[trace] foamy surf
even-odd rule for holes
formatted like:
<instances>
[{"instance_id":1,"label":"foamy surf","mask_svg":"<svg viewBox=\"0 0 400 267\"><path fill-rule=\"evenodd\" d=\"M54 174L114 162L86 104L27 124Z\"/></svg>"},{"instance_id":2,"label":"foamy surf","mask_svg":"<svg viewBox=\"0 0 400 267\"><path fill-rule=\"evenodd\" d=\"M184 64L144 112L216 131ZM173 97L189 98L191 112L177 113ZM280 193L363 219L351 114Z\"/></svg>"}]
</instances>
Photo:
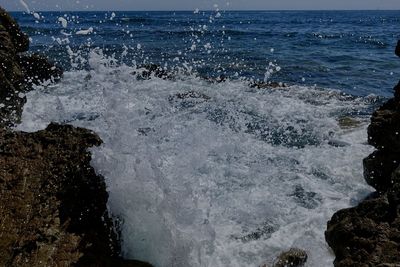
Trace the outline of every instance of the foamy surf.
<instances>
[{"instance_id":1,"label":"foamy surf","mask_svg":"<svg viewBox=\"0 0 400 267\"><path fill-rule=\"evenodd\" d=\"M68 71L60 84L37 88L28 94L19 130L30 131L42 129L51 121L68 123L94 130L104 141L104 146L93 150L93 167L105 177L110 195L109 210L122 221L123 257L148 261L157 267L176 266L257 266L271 262L278 253L291 247L300 247L309 253L308 266L332 266L333 256L324 240L325 225L334 212L354 204L372 191L362 178L362 159L373 151L366 143L366 118L361 116L371 105L368 98L354 98L335 91L296 86L278 89L251 89L246 82L237 80L220 83L210 83L193 75L182 75L174 80L165 80L154 77L149 80L136 79L136 68L118 64L93 51L89 59L90 70ZM339 128L338 117L351 116L362 123L352 130ZM332 145L332 140L343 142L343 146Z\"/></svg>"}]
</instances>

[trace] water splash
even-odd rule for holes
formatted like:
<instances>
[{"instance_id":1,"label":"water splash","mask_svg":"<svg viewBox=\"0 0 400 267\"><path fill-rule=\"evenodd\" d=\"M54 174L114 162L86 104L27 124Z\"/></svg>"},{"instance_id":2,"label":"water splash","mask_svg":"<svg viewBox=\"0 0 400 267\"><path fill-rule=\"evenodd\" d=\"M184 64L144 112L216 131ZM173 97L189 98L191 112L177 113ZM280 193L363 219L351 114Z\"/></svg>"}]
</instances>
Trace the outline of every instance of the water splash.
<instances>
[{"instance_id":1,"label":"water splash","mask_svg":"<svg viewBox=\"0 0 400 267\"><path fill-rule=\"evenodd\" d=\"M280 252L294 246L307 250L309 254L309 266L332 266L333 258L325 243L323 234L327 221L335 211L346 207L370 193L362 178L362 159L373 150L365 143L368 110L371 106L371 98L352 97L336 91L297 86L274 89L262 89L250 88L247 81L229 80L219 83L212 83L193 74L175 74L174 78L164 79L150 75L151 79L143 79L138 68L121 64L114 58L105 56L100 49L90 50L87 60L88 70L68 71L60 84L37 88L28 94L20 129L30 131L42 129L51 121L67 123L92 129L104 140L104 146L93 150L93 167L105 177L110 195L109 209L122 220L123 255L128 258L137 258L150 262L156 266L257 266L270 261ZM339 128L338 119L348 115L362 123L352 130ZM332 139L344 142L344 146L332 146Z\"/></svg>"}]
</instances>

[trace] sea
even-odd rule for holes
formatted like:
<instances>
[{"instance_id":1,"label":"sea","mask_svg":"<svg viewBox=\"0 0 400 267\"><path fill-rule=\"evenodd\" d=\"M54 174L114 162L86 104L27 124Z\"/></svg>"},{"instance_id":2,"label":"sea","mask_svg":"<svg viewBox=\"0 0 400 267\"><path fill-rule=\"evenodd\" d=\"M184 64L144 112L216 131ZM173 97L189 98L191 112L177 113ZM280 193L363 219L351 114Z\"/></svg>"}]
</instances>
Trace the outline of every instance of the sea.
<instances>
[{"instance_id":1,"label":"sea","mask_svg":"<svg viewBox=\"0 0 400 267\"><path fill-rule=\"evenodd\" d=\"M15 129L30 131L42 130L51 122L66 123L94 130L105 141L101 147L91 149L93 156L92 167L105 178L109 195L108 208L120 226L123 258L147 261L157 267L232 267L272 265L277 255L293 247L304 249L308 254L307 267L333 266L334 255L323 238L327 222L336 211L356 205L373 191L363 179L362 159L374 150L367 142L367 129L372 112L392 95L400 73L400 62L393 52L400 35L400 11L227 11L216 9L208 11L150 12L13 12L14 16L31 40L30 51L44 54L66 70L63 78L58 84L44 83L25 95L27 99L21 122ZM145 67L154 64L168 74L162 78L155 74L143 75Z\"/></svg>"}]
</instances>

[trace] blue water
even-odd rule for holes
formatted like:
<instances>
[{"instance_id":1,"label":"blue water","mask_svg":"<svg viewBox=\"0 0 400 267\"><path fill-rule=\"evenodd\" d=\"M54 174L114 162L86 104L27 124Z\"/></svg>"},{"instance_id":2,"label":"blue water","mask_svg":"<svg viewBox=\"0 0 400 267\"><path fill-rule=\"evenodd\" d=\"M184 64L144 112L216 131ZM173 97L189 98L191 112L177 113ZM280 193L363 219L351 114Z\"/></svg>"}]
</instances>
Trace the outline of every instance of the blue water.
<instances>
[{"instance_id":1,"label":"blue water","mask_svg":"<svg viewBox=\"0 0 400 267\"><path fill-rule=\"evenodd\" d=\"M334 89L354 95L364 96L374 94L389 97L392 93L392 89L400 72L399 60L394 56L394 48L400 36L400 11L300 11L270 12L266 11L242 12L209 11L196 13L192 12L115 12L115 17L109 12L42 12L40 21L30 14L20 13L13 14L32 39L31 50L42 52L55 59L67 70L72 68L67 52L66 45L74 51L87 51L94 47L101 47L105 54L111 55L129 65L153 62L169 68L176 66L189 66L201 75L209 77L224 76L264 80L266 71L270 62L280 67L280 71L274 71L268 80L272 81ZM77 30L94 28L93 34L88 35L76 35ZM68 25L64 30L58 20L61 16L66 18ZM124 56L124 46L135 52ZM74 66L74 68L85 68L84 64ZM192 50L193 43L197 47Z\"/></svg>"},{"instance_id":2,"label":"blue water","mask_svg":"<svg viewBox=\"0 0 400 267\"><path fill-rule=\"evenodd\" d=\"M367 129L371 112L391 94L400 72L400 60L394 56L394 47L399 37L400 11L326 12L230 12L214 11L205 13L175 12L94 12L15 14L23 28L32 38L31 50L45 53L65 68L64 78L57 84L38 86L26 95L27 100L18 130L35 131L45 128L50 122L68 123L95 131L104 141L102 146L92 150L92 167L105 178L109 195L108 207L111 213L121 219L122 256L151 262L155 267L234 267L270 265L278 254L292 247L304 248L309 255L307 267L332 266L334 256L323 238L327 221L339 210L355 205L373 191L362 178L362 160L374 150L367 144ZM155 63L169 70L178 71L172 79L153 78L146 80L138 76L138 65ZM289 87L276 89L249 88L249 79L289 83ZM230 78L220 83L212 83L197 76L209 77L226 76Z\"/></svg>"}]
</instances>

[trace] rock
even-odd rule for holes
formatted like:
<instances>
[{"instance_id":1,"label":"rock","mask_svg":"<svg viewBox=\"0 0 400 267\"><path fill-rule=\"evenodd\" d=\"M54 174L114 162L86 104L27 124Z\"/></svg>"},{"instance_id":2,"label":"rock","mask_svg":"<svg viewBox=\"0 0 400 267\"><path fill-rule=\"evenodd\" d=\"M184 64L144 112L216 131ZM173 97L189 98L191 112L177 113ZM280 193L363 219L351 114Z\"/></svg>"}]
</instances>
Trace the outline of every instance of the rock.
<instances>
[{"instance_id":1,"label":"rock","mask_svg":"<svg viewBox=\"0 0 400 267\"><path fill-rule=\"evenodd\" d=\"M325 234L326 240L335 253L336 257L334 265L342 267L353 266L377 266L381 264L400 264L400 255L398 252L400 249L400 218L393 206L398 206L399 202L395 203L389 202L386 196L382 196L372 200L366 200L356 207L337 212L328 223L328 228Z\"/></svg>"},{"instance_id":2,"label":"rock","mask_svg":"<svg viewBox=\"0 0 400 267\"><path fill-rule=\"evenodd\" d=\"M345 129L350 129L359 127L361 124L361 122L353 118L349 117L342 117L338 119L338 123L340 128Z\"/></svg>"},{"instance_id":3,"label":"rock","mask_svg":"<svg viewBox=\"0 0 400 267\"><path fill-rule=\"evenodd\" d=\"M22 70L23 75L26 83L29 84L34 84L38 85L46 81L56 82L61 79L63 72L61 68L53 64L46 58L37 54L30 55L18 55L18 63Z\"/></svg>"},{"instance_id":4,"label":"rock","mask_svg":"<svg viewBox=\"0 0 400 267\"><path fill-rule=\"evenodd\" d=\"M23 34L18 25L15 21L5 10L0 7L0 127L9 127L18 122L21 115L23 106L25 102L25 97L19 93L30 90L32 84L38 84L47 80L56 81L62 76L62 70L54 65L48 62L45 58L38 55L21 55L16 53L27 51L29 47L29 40L27 36Z\"/></svg>"},{"instance_id":5,"label":"rock","mask_svg":"<svg viewBox=\"0 0 400 267\"><path fill-rule=\"evenodd\" d=\"M400 148L400 82L395 88L394 97L385 103L372 115L371 122L368 128L368 143L378 149L364 160L364 177L368 184L374 187L378 191L364 200L356 207L339 211L335 213L329 222L325 236L326 240L337 256L333 265L342 267L359 266L388 266L400 266ZM396 54L400 56L400 41L396 49Z\"/></svg>"},{"instance_id":6,"label":"rock","mask_svg":"<svg viewBox=\"0 0 400 267\"><path fill-rule=\"evenodd\" d=\"M14 132L4 129L0 131L0 216L1 220L0 229L0 266L143 266L134 262L130 262L126 265L118 257L120 249L117 237L106 207L108 196L103 178L97 175L90 165L91 156L87 149L101 144L100 138L91 131L66 125L50 124L45 130L34 133Z\"/></svg>"},{"instance_id":7,"label":"rock","mask_svg":"<svg viewBox=\"0 0 400 267\"><path fill-rule=\"evenodd\" d=\"M16 50L16 52L23 52L28 51L29 47L29 40L28 36L23 33L19 27L17 23L4 9L0 7L0 23L6 30L10 35L14 46Z\"/></svg>"},{"instance_id":8,"label":"rock","mask_svg":"<svg viewBox=\"0 0 400 267\"><path fill-rule=\"evenodd\" d=\"M273 264L272 267L300 267L304 266L307 261L308 257L306 251L296 248L291 248L289 251L281 253L277 258ZM267 267L267 265L263 265L262 267Z\"/></svg>"},{"instance_id":9,"label":"rock","mask_svg":"<svg viewBox=\"0 0 400 267\"><path fill-rule=\"evenodd\" d=\"M15 132L8 128L18 121L25 101L23 92L31 89L31 84L38 84L47 80L55 81L61 78L62 70L58 68L39 55L17 55L18 52L27 51L29 44L28 38L19 30L18 24L0 7L0 186L0 266L31 266L35 267L48 266L116 266L149 267L149 264L137 261L121 259L118 232L109 215L106 206L108 198L104 178L97 175L90 165L91 155L87 150L89 147L101 145L102 141L96 134L88 130L65 125L51 124L44 130L34 133Z\"/></svg>"},{"instance_id":10,"label":"rock","mask_svg":"<svg viewBox=\"0 0 400 267\"><path fill-rule=\"evenodd\" d=\"M400 57L400 40L399 40L396 47L395 54Z\"/></svg>"},{"instance_id":11,"label":"rock","mask_svg":"<svg viewBox=\"0 0 400 267\"><path fill-rule=\"evenodd\" d=\"M291 248L290 250L279 255L276 261L273 266L274 267L299 267L304 266L308 258L308 257L307 253L303 250L295 248Z\"/></svg>"},{"instance_id":12,"label":"rock","mask_svg":"<svg viewBox=\"0 0 400 267\"><path fill-rule=\"evenodd\" d=\"M396 152L400 152L400 107L399 102L394 99L391 99L383 105L383 106L373 113L371 120L371 123L368 128L369 144L379 149Z\"/></svg>"},{"instance_id":13,"label":"rock","mask_svg":"<svg viewBox=\"0 0 400 267\"><path fill-rule=\"evenodd\" d=\"M139 67L138 70L133 72L132 74L138 76L136 76L138 80L146 80L151 79L152 76L164 79L172 80L173 79L173 75L166 70L161 67L161 66L154 64L147 64Z\"/></svg>"},{"instance_id":14,"label":"rock","mask_svg":"<svg viewBox=\"0 0 400 267\"><path fill-rule=\"evenodd\" d=\"M374 152L366 158L365 158L363 162L364 170L364 177L367 183L378 191L381 192L385 192L393 186L393 182L391 176L394 170L399 166L400 162L400 155L396 153L391 153L379 150Z\"/></svg>"}]
</instances>

